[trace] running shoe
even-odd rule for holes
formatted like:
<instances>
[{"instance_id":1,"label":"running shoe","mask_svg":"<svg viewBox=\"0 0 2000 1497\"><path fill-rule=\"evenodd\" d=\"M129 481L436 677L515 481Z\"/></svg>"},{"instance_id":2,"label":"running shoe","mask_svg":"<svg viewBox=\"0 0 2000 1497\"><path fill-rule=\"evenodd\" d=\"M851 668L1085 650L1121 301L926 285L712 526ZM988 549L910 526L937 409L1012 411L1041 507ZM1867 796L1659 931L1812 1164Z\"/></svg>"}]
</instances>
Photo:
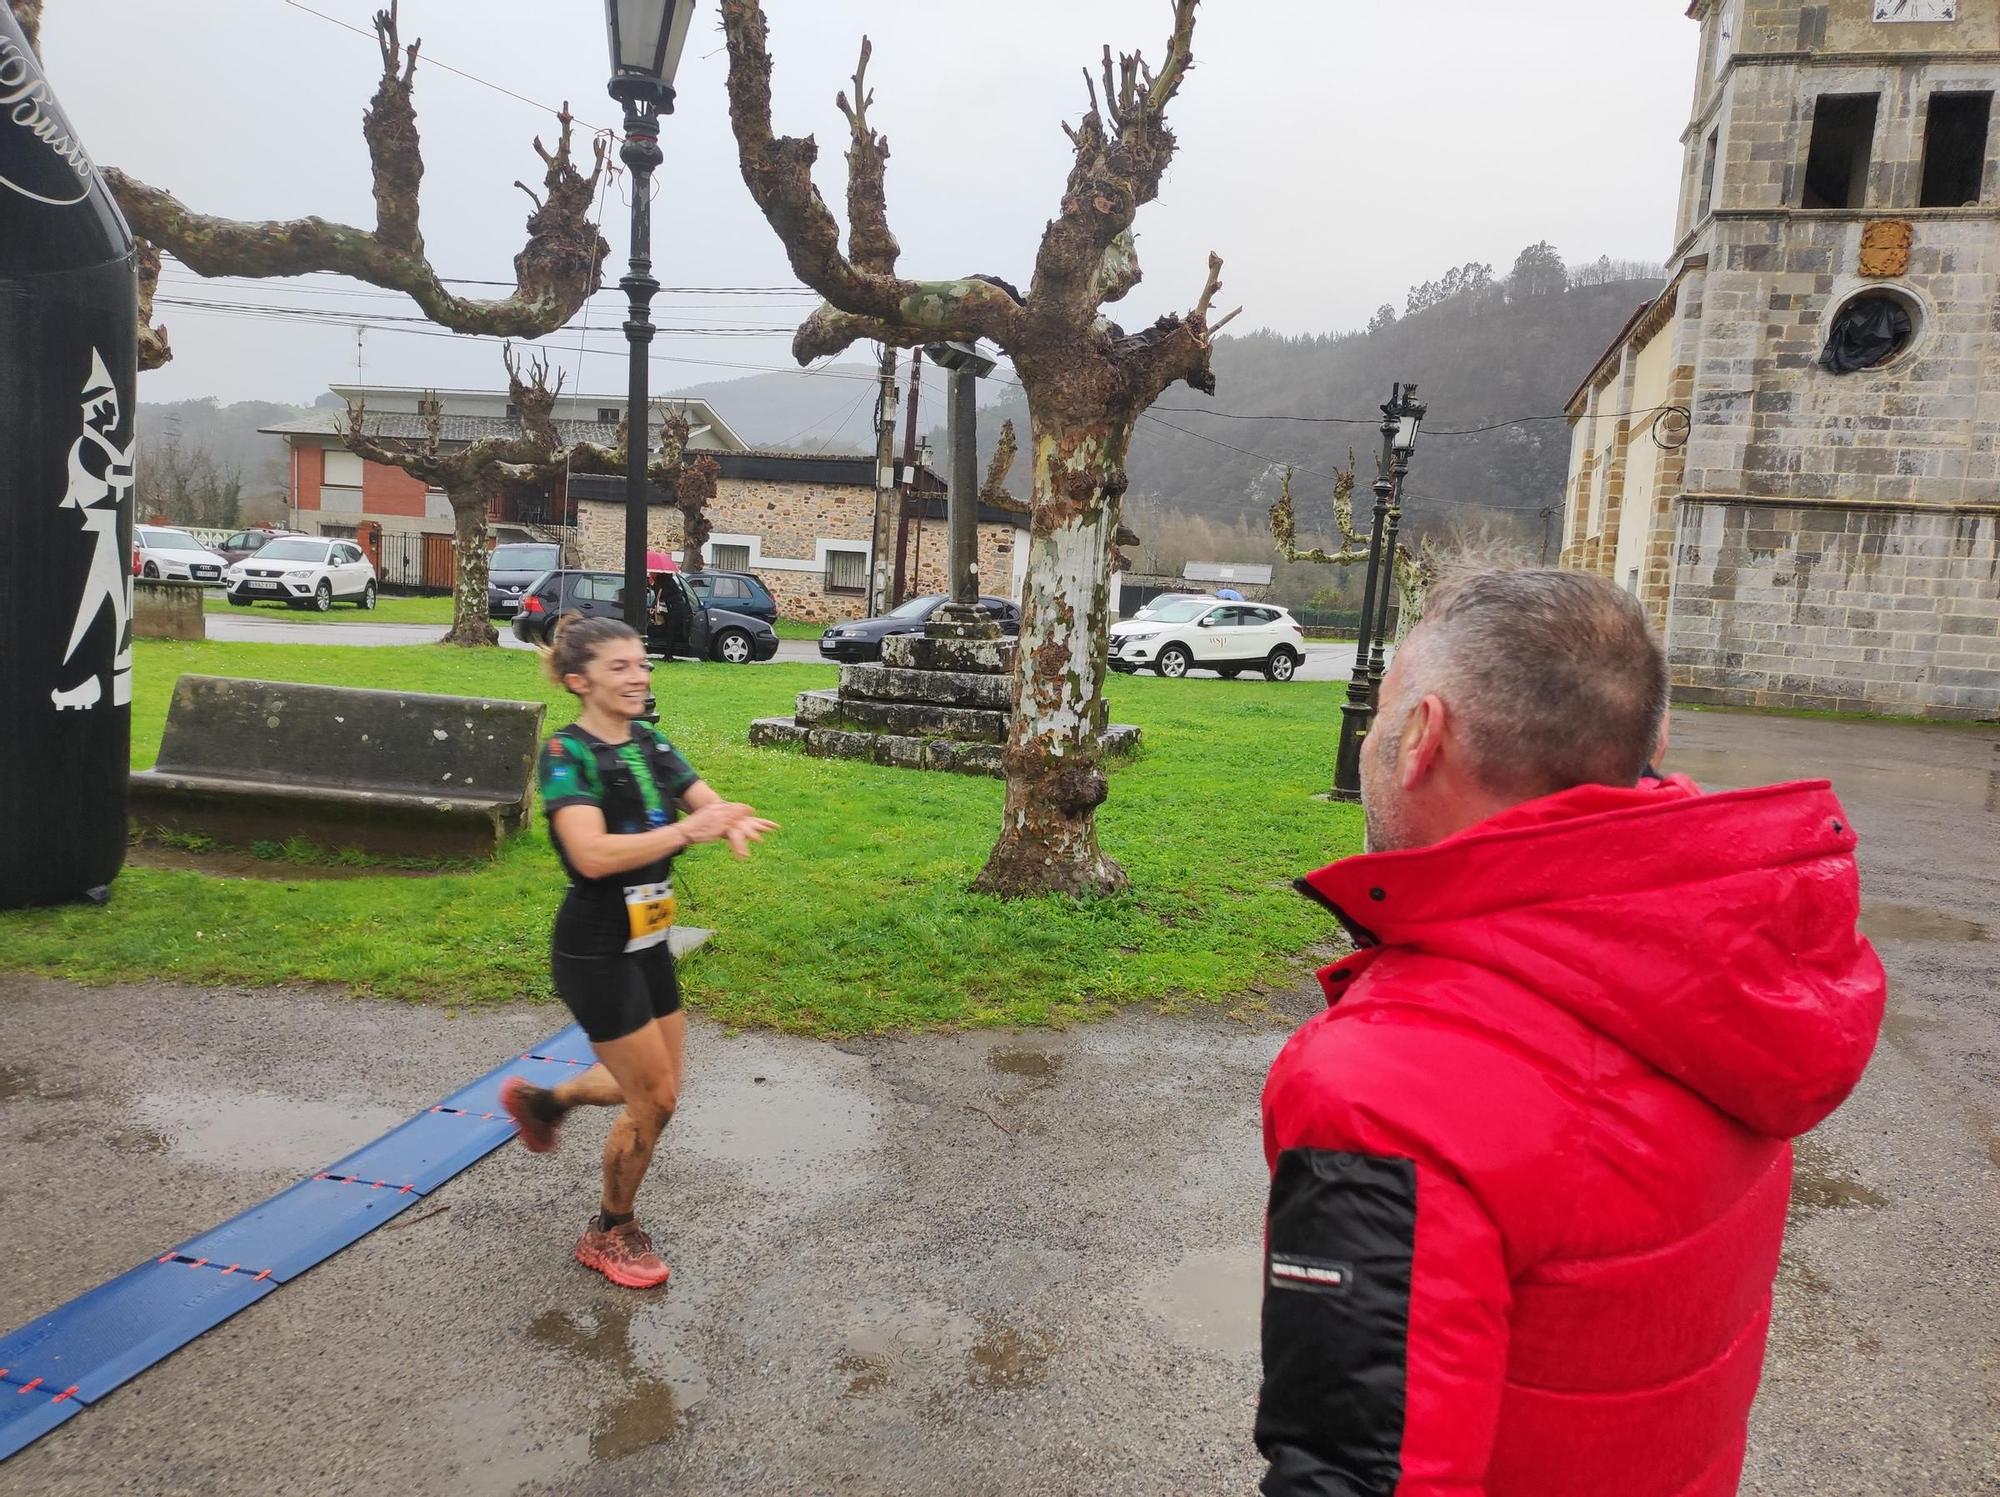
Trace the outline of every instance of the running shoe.
<instances>
[{"instance_id":1,"label":"running shoe","mask_svg":"<svg viewBox=\"0 0 2000 1497\"><path fill-rule=\"evenodd\" d=\"M539 1089L517 1076L504 1079L498 1096L503 1108L516 1124L521 1145L530 1152L552 1152L557 1148L558 1138L555 1126L540 1119L533 1110L532 1099Z\"/></svg>"},{"instance_id":2,"label":"running shoe","mask_svg":"<svg viewBox=\"0 0 2000 1497\"><path fill-rule=\"evenodd\" d=\"M646 1232L635 1222L627 1222L607 1230L600 1229L595 1216L579 1238L575 1251L576 1261L601 1273L614 1284L633 1289L647 1289L667 1283L671 1270L655 1251Z\"/></svg>"}]
</instances>

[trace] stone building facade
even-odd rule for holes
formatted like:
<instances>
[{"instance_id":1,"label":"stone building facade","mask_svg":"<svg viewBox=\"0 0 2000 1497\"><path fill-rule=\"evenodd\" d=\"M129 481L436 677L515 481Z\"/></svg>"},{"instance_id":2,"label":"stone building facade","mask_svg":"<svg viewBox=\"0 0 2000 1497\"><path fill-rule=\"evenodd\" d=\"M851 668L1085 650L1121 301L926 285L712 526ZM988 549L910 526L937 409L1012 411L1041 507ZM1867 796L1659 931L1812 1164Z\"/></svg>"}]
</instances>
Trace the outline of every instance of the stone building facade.
<instances>
[{"instance_id":1,"label":"stone building facade","mask_svg":"<svg viewBox=\"0 0 2000 1497\"><path fill-rule=\"evenodd\" d=\"M712 569L753 571L773 594L783 619L825 623L856 618L864 613L876 491L874 458L753 452L712 452L721 469L715 497L707 508L711 534L704 560ZM569 481L579 565L614 569L622 566L624 525L623 482L616 478L575 476ZM917 476L921 496L910 500L908 594L946 592L946 524L941 482L927 468ZM982 504L978 529L979 570L984 593L1018 599L1026 558L1027 515ZM680 512L656 493L648 513L649 545L679 558L683 538Z\"/></svg>"},{"instance_id":2,"label":"stone building facade","mask_svg":"<svg viewBox=\"0 0 2000 1497\"><path fill-rule=\"evenodd\" d=\"M1602 572L1636 592L1665 631L1679 700L1968 717L2000 717L2000 135L1990 116L2000 77L2000 6L1943 0L1694 0L1703 40L1669 280L1656 299L1638 311L1574 396L1562 564Z\"/></svg>"}]
</instances>

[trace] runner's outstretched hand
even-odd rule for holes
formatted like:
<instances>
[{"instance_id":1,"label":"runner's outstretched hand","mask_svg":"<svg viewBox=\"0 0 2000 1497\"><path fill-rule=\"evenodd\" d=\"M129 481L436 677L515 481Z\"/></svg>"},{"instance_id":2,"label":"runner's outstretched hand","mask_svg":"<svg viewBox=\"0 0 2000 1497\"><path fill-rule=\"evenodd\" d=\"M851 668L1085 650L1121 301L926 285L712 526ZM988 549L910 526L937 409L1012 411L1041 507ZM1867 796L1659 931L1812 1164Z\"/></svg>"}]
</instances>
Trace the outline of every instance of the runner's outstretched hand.
<instances>
[{"instance_id":1,"label":"runner's outstretched hand","mask_svg":"<svg viewBox=\"0 0 2000 1497\"><path fill-rule=\"evenodd\" d=\"M725 835L735 857L741 861L749 856L749 843L762 840L764 834L778 829L778 823L749 814L740 819L729 828Z\"/></svg>"}]
</instances>

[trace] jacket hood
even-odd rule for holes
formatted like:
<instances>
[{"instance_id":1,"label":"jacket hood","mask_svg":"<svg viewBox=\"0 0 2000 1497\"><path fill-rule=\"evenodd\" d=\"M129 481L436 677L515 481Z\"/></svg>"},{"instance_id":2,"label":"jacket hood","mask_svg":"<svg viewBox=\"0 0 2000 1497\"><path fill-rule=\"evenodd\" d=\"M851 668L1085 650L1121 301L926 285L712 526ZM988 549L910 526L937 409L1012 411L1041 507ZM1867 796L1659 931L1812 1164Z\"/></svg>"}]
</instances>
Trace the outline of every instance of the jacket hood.
<instances>
[{"instance_id":1,"label":"jacket hood","mask_svg":"<svg viewBox=\"0 0 2000 1497\"><path fill-rule=\"evenodd\" d=\"M1493 971L1534 991L1753 1129L1780 1139L1804 1133L1830 1113L1857 1083L1876 1042L1885 1002L1885 976L1874 951L1858 933L1859 893L1852 826L1827 781L1812 781L1707 795L1683 776L1632 788L1584 786L1517 806L1432 847L1351 857L1300 879L1300 888L1330 906L1362 944L1449 958Z\"/></svg>"}]
</instances>

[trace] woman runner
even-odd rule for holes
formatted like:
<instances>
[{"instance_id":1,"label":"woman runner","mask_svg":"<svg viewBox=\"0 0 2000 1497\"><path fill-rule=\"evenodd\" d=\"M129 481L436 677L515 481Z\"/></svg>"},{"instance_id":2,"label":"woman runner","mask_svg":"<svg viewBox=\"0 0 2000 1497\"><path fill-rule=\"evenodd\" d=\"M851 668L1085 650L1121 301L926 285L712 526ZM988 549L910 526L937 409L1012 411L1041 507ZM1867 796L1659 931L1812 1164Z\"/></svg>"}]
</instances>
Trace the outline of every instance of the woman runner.
<instances>
[{"instance_id":1,"label":"woman runner","mask_svg":"<svg viewBox=\"0 0 2000 1497\"><path fill-rule=\"evenodd\" d=\"M651 1288L667 1281L670 1271L634 1218L635 1197L657 1141L675 1110L683 1076L686 1026L669 939L675 913L670 868L675 856L693 844L726 841L739 859L776 824L757 817L750 806L726 802L700 779L658 729L643 720L652 668L637 633L621 621L561 619L543 659L548 675L580 699L578 720L550 737L539 758L538 779L554 845L570 882L553 930L552 967L556 989L591 1041L599 1063L550 1090L509 1077L500 1097L529 1151L553 1151L561 1119L575 1106L623 1106L604 1146L602 1204L575 1246L576 1259L622 1287Z\"/></svg>"}]
</instances>

